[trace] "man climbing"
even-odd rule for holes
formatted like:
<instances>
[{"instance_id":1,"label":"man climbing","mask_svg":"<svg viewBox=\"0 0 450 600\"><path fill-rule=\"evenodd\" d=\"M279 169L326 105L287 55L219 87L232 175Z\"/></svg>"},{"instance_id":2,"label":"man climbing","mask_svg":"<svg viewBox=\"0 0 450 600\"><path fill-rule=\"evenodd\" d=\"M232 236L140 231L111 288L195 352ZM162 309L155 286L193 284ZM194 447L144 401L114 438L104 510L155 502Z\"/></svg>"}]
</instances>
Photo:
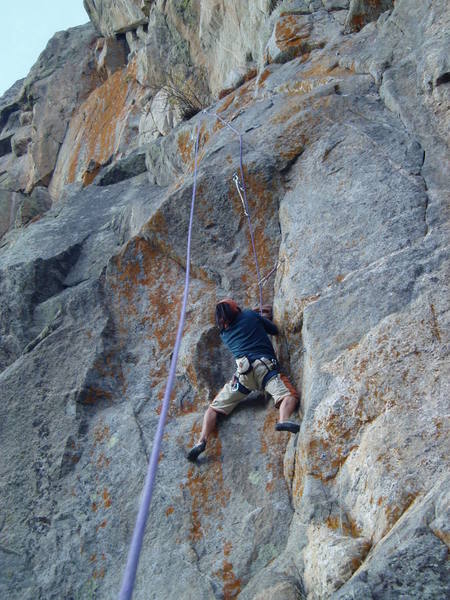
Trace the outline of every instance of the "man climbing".
<instances>
[{"instance_id":1,"label":"man climbing","mask_svg":"<svg viewBox=\"0 0 450 600\"><path fill-rule=\"evenodd\" d=\"M215 428L218 414L229 415L236 406L245 399L250 392L256 390L268 392L274 399L275 407L279 409L279 421L276 425L277 431L299 432L299 424L289 419L299 403L299 396L285 375L280 374L279 367L272 344L267 334L278 335L278 327L268 319L251 310L241 310L234 300L227 298L216 304L215 316L216 324L219 329L221 338L236 360L237 370L231 381L225 384L206 411L199 440L188 453L187 458L194 462L205 449L208 437Z\"/></svg>"}]
</instances>

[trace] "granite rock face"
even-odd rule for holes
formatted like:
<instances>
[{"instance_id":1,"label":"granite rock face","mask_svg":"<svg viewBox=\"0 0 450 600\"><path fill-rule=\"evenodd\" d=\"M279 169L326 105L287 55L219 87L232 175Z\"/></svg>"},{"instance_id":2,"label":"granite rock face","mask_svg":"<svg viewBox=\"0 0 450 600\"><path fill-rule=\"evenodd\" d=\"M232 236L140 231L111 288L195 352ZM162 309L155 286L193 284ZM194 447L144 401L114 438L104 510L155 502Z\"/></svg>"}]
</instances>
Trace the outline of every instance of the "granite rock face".
<instances>
[{"instance_id":1,"label":"granite rock face","mask_svg":"<svg viewBox=\"0 0 450 600\"><path fill-rule=\"evenodd\" d=\"M346 22L346 26L349 31L357 31L370 22L376 20L383 12L393 8L395 0L351 0L349 8L349 11Z\"/></svg>"},{"instance_id":2,"label":"granite rock face","mask_svg":"<svg viewBox=\"0 0 450 600\"><path fill-rule=\"evenodd\" d=\"M58 33L52 38L25 80L18 83L0 100L0 189L3 198L8 192L11 199L5 205L4 211L11 215L9 227L2 226L2 235L13 224L19 205L16 201L18 192L30 195L36 187L47 187L50 183L67 127L75 109L101 81L101 75L97 72L93 58L97 38L93 26L89 24Z\"/></svg>"},{"instance_id":3,"label":"granite rock face","mask_svg":"<svg viewBox=\"0 0 450 600\"><path fill-rule=\"evenodd\" d=\"M137 27L147 22L148 10L151 0L84 0L84 7L94 25L99 32L106 37L112 37L117 34L137 29Z\"/></svg>"},{"instance_id":4,"label":"granite rock face","mask_svg":"<svg viewBox=\"0 0 450 600\"><path fill-rule=\"evenodd\" d=\"M193 182L194 141L200 127L200 139L191 287L186 325L134 597L263 600L386 598L442 598L448 596L449 482L448 472L449 314L448 108L450 103L448 49L449 10L446 1L397 0L393 3L322 0L270 2L85 1L92 24L56 35L28 77L0 99L0 391L0 512L3 516L0 550L0 596L14 600L117 597L164 392L184 286L186 237ZM255 395L221 423L195 466L184 455L199 435L203 411L233 370L233 361L222 346L211 317L216 300L232 294L245 307L257 304L257 286L247 222L232 178L239 166L239 137L215 117L217 113L242 134L246 184L261 273L269 275L263 301L272 303L281 334L274 342L281 362L301 394L302 427L298 435L275 432L277 414L266 397ZM223 96L193 116L182 111L167 86L180 76L204 99ZM358 8L366 16L357 27L348 27Z\"/></svg>"}]
</instances>

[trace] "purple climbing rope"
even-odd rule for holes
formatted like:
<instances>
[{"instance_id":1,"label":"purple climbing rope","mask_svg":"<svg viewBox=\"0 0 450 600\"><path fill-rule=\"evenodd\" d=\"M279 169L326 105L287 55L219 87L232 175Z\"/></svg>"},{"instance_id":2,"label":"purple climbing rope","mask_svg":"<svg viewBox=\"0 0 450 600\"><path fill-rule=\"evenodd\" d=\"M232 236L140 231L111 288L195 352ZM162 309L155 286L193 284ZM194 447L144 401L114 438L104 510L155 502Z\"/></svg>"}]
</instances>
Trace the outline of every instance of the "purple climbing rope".
<instances>
[{"instance_id":1,"label":"purple climbing rope","mask_svg":"<svg viewBox=\"0 0 450 600\"><path fill-rule=\"evenodd\" d=\"M245 181L243 167L243 153L242 134L229 123L216 113L210 112L204 108L203 113L216 117L221 122L238 136L240 149L239 158L239 168L242 182L243 200L245 214L247 218L253 253L255 264L259 293L259 300L260 314L262 315L263 296L261 278L255 243L254 235L249 208L248 205Z\"/></svg>"},{"instance_id":2,"label":"purple climbing rope","mask_svg":"<svg viewBox=\"0 0 450 600\"><path fill-rule=\"evenodd\" d=\"M184 326L190 279L190 263L192 230L196 191L198 149L201 122L198 127L195 148L193 186L188 234L186 264L185 287L177 334L171 361L168 379L163 400L161 412L155 437L143 491L142 498L134 530L120 592L119 600L130 600L133 593L139 557L142 545L158 464L161 443L170 402L170 398L174 383L177 362Z\"/></svg>"},{"instance_id":3,"label":"purple climbing rope","mask_svg":"<svg viewBox=\"0 0 450 600\"><path fill-rule=\"evenodd\" d=\"M183 333L190 280L190 265L192 230L197 182L198 150L201 126L201 121L198 126L194 156L194 167L193 186L188 233L185 284L183 299L176 339L172 355L168 379L163 400L162 407L143 490L142 497L130 547L119 596L119 600L128 600L132 598L139 559L157 470L161 444L170 403L170 398L174 384L177 361ZM261 316L263 301L262 291L263 281L260 275L253 230L247 198L243 166L242 134L216 113L211 113L204 109L204 113L215 117L239 137L240 150L239 165L242 184L244 211L247 217L256 270L259 293L259 305Z\"/></svg>"}]
</instances>

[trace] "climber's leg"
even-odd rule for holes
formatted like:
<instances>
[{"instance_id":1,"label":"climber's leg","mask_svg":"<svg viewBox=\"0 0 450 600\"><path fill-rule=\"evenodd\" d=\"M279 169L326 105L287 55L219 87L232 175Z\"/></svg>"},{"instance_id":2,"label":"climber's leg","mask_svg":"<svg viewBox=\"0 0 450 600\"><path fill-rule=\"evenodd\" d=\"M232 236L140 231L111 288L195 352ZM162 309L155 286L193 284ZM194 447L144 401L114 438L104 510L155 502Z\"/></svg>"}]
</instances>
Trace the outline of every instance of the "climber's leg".
<instances>
[{"instance_id":1,"label":"climber's leg","mask_svg":"<svg viewBox=\"0 0 450 600\"><path fill-rule=\"evenodd\" d=\"M189 460L195 461L200 454L205 450L207 439L216 427L217 419L218 414L228 415L248 394L243 392L236 379L235 377L225 385L215 398L204 414L202 429L198 442L195 445L189 452L187 456Z\"/></svg>"},{"instance_id":2,"label":"climber's leg","mask_svg":"<svg viewBox=\"0 0 450 600\"><path fill-rule=\"evenodd\" d=\"M279 431L288 431L292 433L297 433L301 426L295 421L289 420L296 408L299 402L299 395L286 376L280 374L268 381L265 390L273 396L276 408L279 408L279 421L274 428Z\"/></svg>"},{"instance_id":3,"label":"climber's leg","mask_svg":"<svg viewBox=\"0 0 450 600\"><path fill-rule=\"evenodd\" d=\"M200 437L199 442L207 441L208 437L213 431L216 427L217 419L217 411L209 406L204 415L202 429Z\"/></svg>"},{"instance_id":4,"label":"climber's leg","mask_svg":"<svg viewBox=\"0 0 450 600\"><path fill-rule=\"evenodd\" d=\"M204 415L202 429L200 437L198 441L189 452L187 456L188 460L195 461L198 457L205 449L207 440L209 436L216 427L217 417L217 412L209 406Z\"/></svg>"},{"instance_id":5,"label":"climber's leg","mask_svg":"<svg viewBox=\"0 0 450 600\"><path fill-rule=\"evenodd\" d=\"M298 399L292 395L288 395L283 398L279 407L280 422L286 421L290 417L294 411L298 403Z\"/></svg>"},{"instance_id":6,"label":"climber's leg","mask_svg":"<svg viewBox=\"0 0 450 600\"><path fill-rule=\"evenodd\" d=\"M299 423L288 419L290 418L296 407L298 402L297 398L291 395L289 395L284 397L280 405L279 410L280 417L278 422L275 427L277 431L288 431L292 433L296 433L299 431L300 427Z\"/></svg>"}]
</instances>

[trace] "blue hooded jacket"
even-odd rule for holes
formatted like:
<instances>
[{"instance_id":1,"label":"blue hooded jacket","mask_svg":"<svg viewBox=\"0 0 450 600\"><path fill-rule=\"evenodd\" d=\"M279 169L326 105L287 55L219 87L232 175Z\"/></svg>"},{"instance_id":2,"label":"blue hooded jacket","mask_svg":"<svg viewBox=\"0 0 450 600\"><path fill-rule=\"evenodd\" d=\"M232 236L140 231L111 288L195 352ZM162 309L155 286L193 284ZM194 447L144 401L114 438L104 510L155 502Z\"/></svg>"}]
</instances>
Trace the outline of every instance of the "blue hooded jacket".
<instances>
[{"instance_id":1,"label":"blue hooded jacket","mask_svg":"<svg viewBox=\"0 0 450 600\"><path fill-rule=\"evenodd\" d=\"M231 324L220 333L221 338L224 343L231 352L235 358L246 356L251 362L259 358L264 357L276 360L274 349L268 335L278 335L278 328L271 321L263 317L251 310L242 310L237 316Z\"/></svg>"}]
</instances>

